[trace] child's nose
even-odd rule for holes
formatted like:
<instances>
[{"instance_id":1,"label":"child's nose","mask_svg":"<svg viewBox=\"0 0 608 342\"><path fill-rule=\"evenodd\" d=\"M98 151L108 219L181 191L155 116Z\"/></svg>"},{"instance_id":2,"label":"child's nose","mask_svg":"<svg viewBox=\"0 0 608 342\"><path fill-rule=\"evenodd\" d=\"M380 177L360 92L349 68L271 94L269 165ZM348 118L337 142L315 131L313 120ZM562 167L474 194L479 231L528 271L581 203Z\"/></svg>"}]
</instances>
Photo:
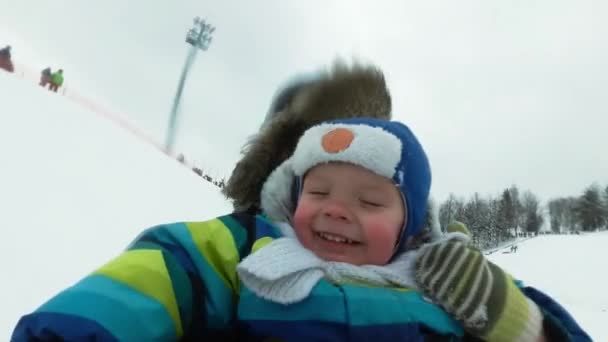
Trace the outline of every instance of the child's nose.
<instances>
[{"instance_id":1,"label":"child's nose","mask_svg":"<svg viewBox=\"0 0 608 342\"><path fill-rule=\"evenodd\" d=\"M323 214L327 217L337 220L346 221L350 222L351 216L349 212L347 207L341 203L333 202L334 203L329 203L325 206Z\"/></svg>"}]
</instances>

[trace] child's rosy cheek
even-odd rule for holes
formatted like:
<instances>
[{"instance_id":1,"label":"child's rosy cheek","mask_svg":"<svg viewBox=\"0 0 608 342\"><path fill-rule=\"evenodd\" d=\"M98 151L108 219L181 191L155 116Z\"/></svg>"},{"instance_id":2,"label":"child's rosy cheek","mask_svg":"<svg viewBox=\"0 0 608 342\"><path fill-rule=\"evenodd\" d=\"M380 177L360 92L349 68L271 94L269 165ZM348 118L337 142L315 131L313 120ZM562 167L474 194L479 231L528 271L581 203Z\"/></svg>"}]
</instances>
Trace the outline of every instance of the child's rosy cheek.
<instances>
[{"instance_id":1,"label":"child's rosy cheek","mask_svg":"<svg viewBox=\"0 0 608 342\"><path fill-rule=\"evenodd\" d=\"M296 231L300 231L304 229L305 227L309 226L310 218L310 210L309 210L304 202L300 202L297 207L294 214L293 221L294 228Z\"/></svg>"},{"instance_id":2,"label":"child's rosy cheek","mask_svg":"<svg viewBox=\"0 0 608 342\"><path fill-rule=\"evenodd\" d=\"M388 227L383 225L372 226L368 233L368 238L374 241L378 242L379 245L386 246L394 246L397 241L398 233L392 227Z\"/></svg>"},{"instance_id":3,"label":"child's rosy cheek","mask_svg":"<svg viewBox=\"0 0 608 342\"><path fill-rule=\"evenodd\" d=\"M369 252L368 256L369 258L368 262L379 265L383 265L387 263L392 255L397 241L396 235L392 229L389 229L385 226L376 226L371 228L368 232L367 237Z\"/></svg>"}]
</instances>

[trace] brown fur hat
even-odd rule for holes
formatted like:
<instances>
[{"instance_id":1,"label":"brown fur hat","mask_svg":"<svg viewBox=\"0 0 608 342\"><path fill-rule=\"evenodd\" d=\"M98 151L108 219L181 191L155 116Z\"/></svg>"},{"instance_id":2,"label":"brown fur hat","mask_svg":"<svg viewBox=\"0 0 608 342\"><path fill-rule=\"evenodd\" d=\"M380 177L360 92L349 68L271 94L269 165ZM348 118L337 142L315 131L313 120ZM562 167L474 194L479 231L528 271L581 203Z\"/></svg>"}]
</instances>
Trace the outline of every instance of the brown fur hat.
<instances>
[{"instance_id":1,"label":"brown fur hat","mask_svg":"<svg viewBox=\"0 0 608 342\"><path fill-rule=\"evenodd\" d=\"M301 78L280 90L274 100L259 132L249 139L242 151L243 157L236 165L222 192L233 201L235 210L258 210L261 187L269 174L292 154L299 138L305 130L314 125L327 120L358 117L368 117L391 120L391 98L382 71L375 67L357 64L350 66L338 62L328 71L317 73L315 77Z\"/></svg>"}]
</instances>

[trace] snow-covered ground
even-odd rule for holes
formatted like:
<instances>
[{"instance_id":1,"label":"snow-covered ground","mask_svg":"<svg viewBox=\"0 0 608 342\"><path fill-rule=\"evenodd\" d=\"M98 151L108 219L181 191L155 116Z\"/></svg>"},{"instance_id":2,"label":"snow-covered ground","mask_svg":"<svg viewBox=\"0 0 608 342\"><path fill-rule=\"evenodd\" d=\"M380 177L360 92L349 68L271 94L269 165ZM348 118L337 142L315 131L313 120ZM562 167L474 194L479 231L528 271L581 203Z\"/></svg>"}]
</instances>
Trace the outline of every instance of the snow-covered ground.
<instances>
[{"instance_id":1,"label":"snow-covered ground","mask_svg":"<svg viewBox=\"0 0 608 342\"><path fill-rule=\"evenodd\" d=\"M557 299L562 305L566 307L595 341L608 341L608 274L606 270L606 262L608 258L608 232L599 232L580 235L545 235L530 239L518 244L518 249L516 253L505 253L510 250L506 247L503 252L499 251L488 256L491 260L510 272L513 276L524 281L524 283L542 290Z\"/></svg>"},{"instance_id":2,"label":"snow-covered ground","mask_svg":"<svg viewBox=\"0 0 608 342\"><path fill-rule=\"evenodd\" d=\"M227 212L232 208L215 187L158 150L155 146L143 141L108 119L97 115L63 96L45 91L31 82L0 72L0 227L3 241L0 262L3 273L0 295L0 339L8 339L19 316L31 311L52 295L76 281L117 254L145 227L170 221L207 219ZM598 233L580 236L545 236L522 242L516 254L493 253L490 258L518 277L552 295L569 309L595 340L608 342L608 279L602 265L608 258L608 233Z\"/></svg>"},{"instance_id":3,"label":"snow-covered ground","mask_svg":"<svg viewBox=\"0 0 608 342\"><path fill-rule=\"evenodd\" d=\"M33 310L50 296L74 282L119 253L144 228L166 222L188 220L201 220L228 212L232 207L215 187L150 144L141 141L126 130L107 119L86 110L63 96L45 91L34 83L0 72L0 230L2 238L0 264L3 274L0 284L0 340L7 341L20 315Z\"/></svg>"}]
</instances>

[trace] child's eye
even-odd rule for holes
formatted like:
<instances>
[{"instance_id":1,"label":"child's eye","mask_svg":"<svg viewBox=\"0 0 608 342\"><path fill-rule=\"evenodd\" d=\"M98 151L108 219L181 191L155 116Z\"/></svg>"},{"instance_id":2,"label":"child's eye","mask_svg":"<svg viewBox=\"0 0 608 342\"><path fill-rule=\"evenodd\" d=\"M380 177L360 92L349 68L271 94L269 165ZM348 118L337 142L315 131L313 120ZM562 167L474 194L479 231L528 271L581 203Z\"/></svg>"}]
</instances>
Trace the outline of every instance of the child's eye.
<instances>
[{"instance_id":1,"label":"child's eye","mask_svg":"<svg viewBox=\"0 0 608 342\"><path fill-rule=\"evenodd\" d=\"M382 207L383 205L381 203L373 201L361 199L360 201L364 206L375 207Z\"/></svg>"},{"instance_id":2,"label":"child's eye","mask_svg":"<svg viewBox=\"0 0 608 342\"><path fill-rule=\"evenodd\" d=\"M328 192L324 191L308 191L308 194L319 196L324 196L328 194Z\"/></svg>"}]
</instances>

